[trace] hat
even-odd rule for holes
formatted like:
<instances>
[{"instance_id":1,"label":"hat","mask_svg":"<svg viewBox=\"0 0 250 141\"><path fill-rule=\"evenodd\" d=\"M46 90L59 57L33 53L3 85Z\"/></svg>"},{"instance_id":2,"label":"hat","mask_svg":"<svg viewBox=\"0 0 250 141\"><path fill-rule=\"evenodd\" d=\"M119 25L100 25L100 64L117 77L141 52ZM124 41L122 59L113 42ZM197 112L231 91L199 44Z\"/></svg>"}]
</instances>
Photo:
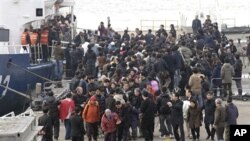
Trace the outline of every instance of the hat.
<instances>
[{"instance_id":1,"label":"hat","mask_svg":"<svg viewBox=\"0 0 250 141\"><path fill-rule=\"evenodd\" d=\"M96 97L94 96L93 96L88 100L91 101L96 101Z\"/></svg>"},{"instance_id":2,"label":"hat","mask_svg":"<svg viewBox=\"0 0 250 141\"><path fill-rule=\"evenodd\" d=\"M114 45L115 45L115 42L112 42L109 44Z\"/></svg>"}]
</instances>

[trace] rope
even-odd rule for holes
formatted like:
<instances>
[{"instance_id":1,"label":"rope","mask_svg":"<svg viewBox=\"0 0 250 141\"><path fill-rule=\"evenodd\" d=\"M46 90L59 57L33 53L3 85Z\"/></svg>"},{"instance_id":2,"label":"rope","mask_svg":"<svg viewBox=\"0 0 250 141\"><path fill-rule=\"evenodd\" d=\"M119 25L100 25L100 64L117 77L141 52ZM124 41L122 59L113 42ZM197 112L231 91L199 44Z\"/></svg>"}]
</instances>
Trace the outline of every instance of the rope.
<instances>
[{"instance_id":1,"label":"rope","mask_svg":"<svg viewBox=\"0 0 250 141\"><path fill-rule=\"evenodd\" d=\"M3 86L5 85L0 84L0 87L2 87L17 94L24 97L28 99L32 99L24 93L17 91L9 87ZM3 97L0 97L1 100Z\"/></svg>"},{"instance_id":2,"label":"rope","mask_svg":"<svg viewBox=\"0 0 250 141\"><path fill-rule=\"evenodd\" d=\"M39 75L33 72L29 71L29 70L22 67L14 63L10 62L9 63L16 66L29 73L42 79L50 82L53 83L54 81Z\"/></svg>"}]
</instances>

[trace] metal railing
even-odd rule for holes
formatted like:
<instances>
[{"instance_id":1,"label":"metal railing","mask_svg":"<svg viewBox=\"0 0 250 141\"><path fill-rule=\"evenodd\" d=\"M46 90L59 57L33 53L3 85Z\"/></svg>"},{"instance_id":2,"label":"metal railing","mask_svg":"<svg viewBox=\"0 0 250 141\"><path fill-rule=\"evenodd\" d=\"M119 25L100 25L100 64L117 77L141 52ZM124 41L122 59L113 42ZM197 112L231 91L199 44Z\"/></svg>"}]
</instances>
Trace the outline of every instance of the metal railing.
<instances>
[{"instance_id":1,"label":"metal railing","mask_svg":"<svg viewBox=\"0 0 250 141\"><path fill-rule=\"evenodd\" d=\"M243 77L245 76L239 77L233 77L232 80L232 85L231 87L232 93L236 94L237 92L238 94L238 90L242 90L242 94L245 93L250 93L250 89L248 85L250 81L250 75L247 76L249 77ZM216 80L222 81L222 78L212 78L210 82L211 86L210 84L210 90L217 90L221 91L219 90L224 90L223 85L223 83L220 84L222 85L214 87L214 83L212 83ZM236 84L237 83L233 81L235 80L240 80L241 82L241 88L238 88ZM244 93L243 91L244 89Z\"/></svg>"},{"instance_id":2,"label":"metal railing","mask_svg":"<svg viewBox=\"0 0 250 141\"><path fill-rule=\"evenodd\" d=\"M177 20L141 20L140 22L141 26L141 30L144 31L150 29L153 31L157 31L160 27L160 25L164 25L164 26L166 30L170 30L170 26L172 23L175 27L177 31L179 28L179 21Z\"/></svg>"}]
</instances>

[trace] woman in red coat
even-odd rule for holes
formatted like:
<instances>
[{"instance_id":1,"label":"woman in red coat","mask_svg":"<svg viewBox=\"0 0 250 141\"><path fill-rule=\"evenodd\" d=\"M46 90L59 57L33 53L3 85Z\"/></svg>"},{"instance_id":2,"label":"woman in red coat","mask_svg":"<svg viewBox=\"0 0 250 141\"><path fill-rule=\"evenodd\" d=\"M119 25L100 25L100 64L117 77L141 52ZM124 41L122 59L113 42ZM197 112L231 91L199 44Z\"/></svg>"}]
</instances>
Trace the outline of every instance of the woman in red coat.
<instances>
[{"instance_id":1,"label":"woman in red coat","mask_svg":"<svg viewBox=\"0 0 250 141\"><path fill-rule=\"evenodd\" d=\"M101 127L104 133L104 141L116 141L116 136L117 124L120 124L121 122L121 120L119 119L117 114L116 113L112 113L110 109L106 109L105 112L102 117L101 123Z\"/></svg>"}]
</instances>

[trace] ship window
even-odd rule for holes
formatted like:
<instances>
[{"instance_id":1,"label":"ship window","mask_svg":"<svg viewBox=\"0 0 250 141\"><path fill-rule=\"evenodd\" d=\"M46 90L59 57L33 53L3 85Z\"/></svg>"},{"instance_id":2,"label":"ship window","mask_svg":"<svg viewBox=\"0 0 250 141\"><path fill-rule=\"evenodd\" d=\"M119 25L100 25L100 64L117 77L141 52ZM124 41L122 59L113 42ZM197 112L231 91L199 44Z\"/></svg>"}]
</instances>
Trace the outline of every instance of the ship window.
<instances>
[{"instance_id":1,"label":"ship window","mask_svg":"<svg viewBox=\"0 0 250 141\"><path fill-rule=\"evenodd\" d=\"M43 9L41 8L36 8L36 16L39 17L43 16Z\"/></svg>"}]
</instances>

